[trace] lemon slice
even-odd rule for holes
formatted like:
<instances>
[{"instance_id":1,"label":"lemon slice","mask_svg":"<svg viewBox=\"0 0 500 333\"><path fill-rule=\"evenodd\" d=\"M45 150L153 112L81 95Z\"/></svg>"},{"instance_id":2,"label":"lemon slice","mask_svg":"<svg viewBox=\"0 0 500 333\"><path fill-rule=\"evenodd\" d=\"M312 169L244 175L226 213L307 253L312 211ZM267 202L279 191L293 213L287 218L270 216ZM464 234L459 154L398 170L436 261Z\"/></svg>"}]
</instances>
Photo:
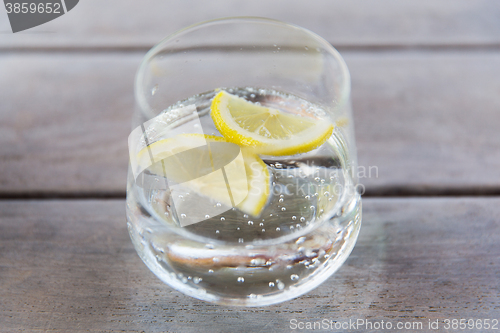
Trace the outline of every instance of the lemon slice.
<instances>
[{"instance_id":1,"label":"lemon slice","mask_svg":"<svg viewBox=\"0 0 500 333\"><path fill-rule=\"evenodd\" d=\"M182 134L174 137L157 141L144 148L137 154L138 164L150 173L165 177L171 190L179 184L198 194L211 199L226 206L219 209L218 214L232 207L236 207L245 213L258 217L267 202L270 194L270 175L266 165L259 157L251 152L232 143L227 142L224 138L200 134Z\"/></svg>"},{"instance_id":2,"label":"lemon slice","mask_svg":"<svg viewBox=\"0 0 500 333\"><path fill-rule=\"evenodd\" d=\"M328 120L310 117L294 115L283 111L254 104L234 95L221 91L214 98L211 105L211 116L216 127L227 141L243 146L251 147L254 152L258 154L281 156L286 155L292 155L307 152L322 145L332 134L333 126Z\"/></svg>"}]
</instances>

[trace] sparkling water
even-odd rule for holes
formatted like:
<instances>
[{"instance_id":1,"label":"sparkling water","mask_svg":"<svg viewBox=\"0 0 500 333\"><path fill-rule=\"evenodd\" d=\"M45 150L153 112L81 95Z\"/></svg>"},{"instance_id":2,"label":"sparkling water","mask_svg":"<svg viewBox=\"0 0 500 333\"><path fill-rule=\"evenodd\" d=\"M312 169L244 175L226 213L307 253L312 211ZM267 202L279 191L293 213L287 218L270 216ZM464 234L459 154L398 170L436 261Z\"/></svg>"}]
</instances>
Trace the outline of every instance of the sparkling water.
<instances>
[{"instance_id":1,"label":"sparkling water","mask_svg":"<svg viewBox=\"0 0 500 333\"><path fill-rule=\"evenodd\" d=\"M172 192L165 188L138 186L130 173L127 195L128 228L135 247L143 260L159 278L176 289L196 298L224 304L253 306L277 303L300 295L314 288L330 276L345 260L355 244L361 221L361 201L352 176L352 162L347 160L346 141L339 121L330 138L320 147L310 152L293 156L261 156L271 174L269 199L259 217L251 216L235 208L215 216L206 215L204 221L184 226L182 220L186 214L177 214L173 207ZM169 133L199 133L201 128L205 134L220 136L210 117L210 104L217 91L211 91L179 102L164 111L158 121L151 122L146 130L149 143L162 139ZM293 113L307 113L323 117L325 109L294 96L274 91L252 88L226 90L255 103ZM187 190L178 201L194 210L203 210L207 207L220 205L218 201ZM182 110L195 108L198 121Z\"/></svg>"}]
</instances>

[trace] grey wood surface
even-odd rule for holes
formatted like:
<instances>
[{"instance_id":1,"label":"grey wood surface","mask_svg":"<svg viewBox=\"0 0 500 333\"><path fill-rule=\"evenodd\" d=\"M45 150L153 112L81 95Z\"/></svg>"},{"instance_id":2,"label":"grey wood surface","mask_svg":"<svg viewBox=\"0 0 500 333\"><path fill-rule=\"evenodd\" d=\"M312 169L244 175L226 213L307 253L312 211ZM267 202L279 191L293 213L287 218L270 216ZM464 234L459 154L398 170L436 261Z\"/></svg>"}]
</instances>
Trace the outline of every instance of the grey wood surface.
<instances>
[{"instance_id":1,"label":"grey wood surface","mask_svg":"<svg viewBox=\"0 0 500 333\"><path fill-rule=\"evenodd\" d=\"M279 305L245 309L213 305L187 297L161 283L146 267L135 253L127 233L124 216L124 200L0 201L0 332L101 332L116 331L139 332L198 332L202 326L204 332L290 332L290 320L307 321L335 320L341 322L360 319L395 323L422 322L425 332L445 332L443 319L472 319L500 318L500 261L500 198L470 198L410 199L364 199L363 224L357 245L346 263L326 282L305 296ZM428 320L440 322L440 330L427 330ZM481 332L477 329L466 332Z\"/></svg>"},{"instance_id":2,"label":"grey wood surface","mask_svg":"<svg viewBox=\"0 0 500 333\"><path fill-rule=\"evenodd\" d=\"M0 49L66 48L119 48L126 49L149 48L167 35L186 26L202 21L230 16L261 16L280 20L302 26L319 34L337 46L347 47L420 46L442 47L447 46L475 46L498 47L500 43L500 7L497 0L416 0L325 0L305 1L299 0L247 1L215 0L211 1L185 0L162 1L158 0L84 0L65 15L44 25L12 35L5 10L0 10Z\"/></svg>"},{"instance_id":3,"label":"grey wood surface","mask_svg":"<svg viewBox=\"0 0 500 333\"><path fill-rule=\"evenodd\" d=\"M500 52L472 52L440 51L432 52L343 52L352 76L352 95L359 162L368 177L360 179L370 194L404 193L423 194L500 193L500 117ZM143 53L119 54L16 53L0 55L0 99L2 103L0 110L0 191L1 196L20 195L124 195L128 154L126 145L133 108L133 78Z\"/></svg>"}]
</instances>

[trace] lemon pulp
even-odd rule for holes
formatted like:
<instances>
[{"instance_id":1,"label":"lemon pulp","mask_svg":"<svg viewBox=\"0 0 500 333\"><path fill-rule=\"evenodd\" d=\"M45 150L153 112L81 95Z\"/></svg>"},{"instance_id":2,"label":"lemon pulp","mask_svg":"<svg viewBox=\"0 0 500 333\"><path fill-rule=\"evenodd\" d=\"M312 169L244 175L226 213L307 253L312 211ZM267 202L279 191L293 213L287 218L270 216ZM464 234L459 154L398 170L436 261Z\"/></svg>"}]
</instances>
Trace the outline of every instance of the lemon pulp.
<instances>
[{"instance_id":1,"label":"lemon pulp","mask_svg":"<svg viewBox=\"0 0 500 333\"><path fill-rule=\"evenodd\" d=\"M275 109L262 106L249 102L244 99L221 90L214 98L211 105L211 117L216 127L226 140L233 143L251 148L253 152L257 154L281 156L286 155L292 155L307 152L322 145L332 134L333 126L328 120L309 116L299 116Z\"/></svg>"}]
</instances>

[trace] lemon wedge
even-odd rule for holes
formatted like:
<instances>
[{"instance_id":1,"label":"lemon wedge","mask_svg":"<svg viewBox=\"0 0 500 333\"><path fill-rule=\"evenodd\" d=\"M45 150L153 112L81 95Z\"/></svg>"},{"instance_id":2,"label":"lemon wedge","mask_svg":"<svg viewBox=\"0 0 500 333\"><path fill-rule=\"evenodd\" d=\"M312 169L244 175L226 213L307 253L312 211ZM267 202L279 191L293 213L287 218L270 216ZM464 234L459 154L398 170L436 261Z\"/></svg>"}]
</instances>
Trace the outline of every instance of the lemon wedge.
<instances>
[{"instance_id":1,"label":"lemon wedge","mask_svg":"<svg viewBox=\"0 0 500 333\"><path fill-rule=\"evenodd\" d=\"M245 213L258 217L268 200L270 193L270 174L266 165L258 156L247 150L227 141L221 137L198 134L181 134L174 137L157 141L142 149L137 155L137 160L141 168L155 175L165 177L171 191L179 185L225 206L219 209L216 213L220 214L232 207L236 207ZM200 203L195 201L194 206Z\"/></svg>"},{"instance_id":2,"label":"lemon wedge","mask_svg":"<svg viewBox=\"0 0 500 333\"><path fill-rule=\"evenodd\" d=\"M329 121L312 117L295 115L272 108L257 105L237 96L221 91L214 98L211 105L211 116L216 127L226 140L241 146L246 146L252 149L256 154L273 155L278 156L300 154L321 146L332 134L333 126Z\"/></svg>"}]
</instances>

